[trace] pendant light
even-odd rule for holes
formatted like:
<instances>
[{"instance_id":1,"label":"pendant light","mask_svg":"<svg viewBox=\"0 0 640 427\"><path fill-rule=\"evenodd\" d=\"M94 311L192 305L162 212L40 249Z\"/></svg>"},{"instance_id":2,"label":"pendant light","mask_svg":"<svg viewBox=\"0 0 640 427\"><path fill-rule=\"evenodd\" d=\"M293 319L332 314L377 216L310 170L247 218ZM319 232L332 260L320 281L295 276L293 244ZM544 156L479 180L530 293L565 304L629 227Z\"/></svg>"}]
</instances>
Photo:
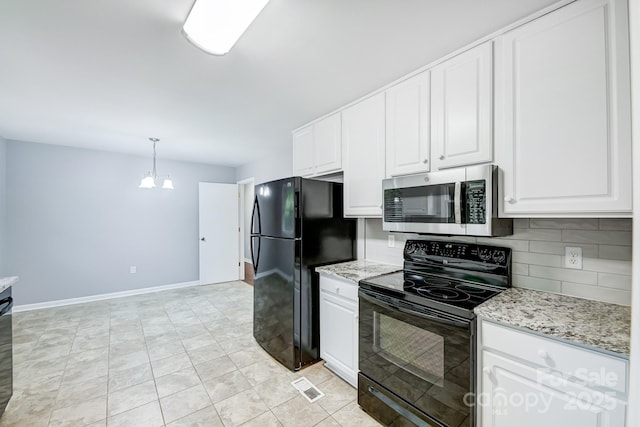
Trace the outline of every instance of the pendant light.
<instances>
[{"instance_id":1,"label":"pendant light","mask_svg":"<svg viewBox=\"0 0 640 427\"><path fill-rule=\"evenodd\" d=\"M190 42L207 53L215 55L224 55L230 50L265 6L269 0L195 0L191 10L183 26L183 33Z\"/></svg>"},{"instance_id":2,"label":"pendant light","mask_svg":"<svg viewBox=\"0 0 640 427\"><path fill-rule=\"evenodd\" d=\"M148 138L153 144L153 169L147 173L141 181L139 187L145 189L150 189L156 187L157 174L156 165L156 143L160 140L157 138ZM169 175L163 180L162 189L174 189L172 181Z\"/></svg>"}]
</instances>

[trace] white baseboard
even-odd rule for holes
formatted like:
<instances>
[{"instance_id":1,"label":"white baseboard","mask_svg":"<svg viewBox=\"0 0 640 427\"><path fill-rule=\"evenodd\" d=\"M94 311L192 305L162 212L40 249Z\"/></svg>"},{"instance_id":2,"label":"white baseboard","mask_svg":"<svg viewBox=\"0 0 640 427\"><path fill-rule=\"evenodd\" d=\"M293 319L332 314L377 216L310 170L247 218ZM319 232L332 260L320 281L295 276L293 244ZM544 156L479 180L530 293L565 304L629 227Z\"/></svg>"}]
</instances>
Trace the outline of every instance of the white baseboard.
<instances>
[{"instance_id":1,"label":"white baseboard","mask_svg":"<svg viewBox=\"0 0 640 427\"><path fill-rule=\"evenodd\" d=\"M28 304L13 306L13 313L35 310L85 303L98 301L122 297L145 294L174 289L196 286L200 285L200 281L192 281L190 282L185 282L131 290L111 293L94 295L82 297L44 302L40 303Z\"/></svg>"}]
</instances>

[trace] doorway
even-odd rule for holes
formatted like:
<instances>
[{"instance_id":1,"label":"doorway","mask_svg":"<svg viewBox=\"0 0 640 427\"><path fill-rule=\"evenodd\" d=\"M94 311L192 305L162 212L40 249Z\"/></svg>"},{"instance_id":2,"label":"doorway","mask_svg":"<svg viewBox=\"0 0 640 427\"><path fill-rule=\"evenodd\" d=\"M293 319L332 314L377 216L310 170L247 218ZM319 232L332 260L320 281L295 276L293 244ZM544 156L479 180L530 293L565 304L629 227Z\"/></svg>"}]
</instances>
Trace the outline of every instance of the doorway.
<instances>
[{"instance_id":1,"label":"doorway","mask_svg":"<svg viewBox=\"0 0 640 427\"><path fill-rule=\"evenodd\" d=\"M254 272L251 256L250 241L252 212L255 194L254 193L254 177L237 182L240 194L239 222L241 231L240 234L240 256L243 266L241 269L241 280L253 286Z\"/></svg>"}]
</instances>

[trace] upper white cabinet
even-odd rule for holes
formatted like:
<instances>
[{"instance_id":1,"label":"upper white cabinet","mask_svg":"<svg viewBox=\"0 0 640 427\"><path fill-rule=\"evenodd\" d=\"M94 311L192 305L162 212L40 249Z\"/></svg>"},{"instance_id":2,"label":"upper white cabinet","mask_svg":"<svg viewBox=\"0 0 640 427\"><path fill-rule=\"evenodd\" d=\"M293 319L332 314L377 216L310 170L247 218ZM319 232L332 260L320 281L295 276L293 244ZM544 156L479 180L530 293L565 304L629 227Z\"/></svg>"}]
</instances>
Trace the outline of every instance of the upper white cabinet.
<instances>
[{"instance_id":1,"label":"upper white cabinet","mask_svg":"<svg viewBox=\"0 0 640 427\"><path fill-rule=\"evenodd\" d=\"M631 211L631 166L629 46L626 0L580 0L519 27L497 38L495 44L496 159L502 171L503 197L500 201L500 214L506 216L628 216Z\"/></svg>"},{"instance_id":2,"label":"upper white cabinet","mask_svg":"<svg viewBox=\"0 0 640 427\"><path fill-rule=\"evenodd\" d=\"M305 176L312 176L341 171L342 165L341 120L341 115L339 112L334 114L296 131L293 134L293 171L294 175Z\"/></svg>"},{"instance_id":3,"label":"upper white cabinet","mask_svg":"<svg viewBox=\"0 0 640 427\"><path fill-rule=\"evenodd\" d=\"M344 215L354 217L380 217L382 213L382 197L381 182L385 177L385 93L380 93L347 108L342 111L342 130L344 181Z\"/></svg>"},{"instance_id":4,"label":"upper white cabinet","mask_svg":"<svg viewBox=\"0 0 640 427\"><path fill-rule=\"evenodd\" d=\"M430 138L429 71L425 71L390 88L386 92L386 177L430 171Z\"/></svg>"},{"instance_id":5,"label":"upper white cabinet","mask_svg":"<svg viewBox=\"0 0 640 427\"><path fill-rule=\"evenodd\" d=\"M431 71L431 145L432 171L440 169L488 162L492 162L493 128L493 97L492 42L486 42L435 66Z\"/></svg>"}]
</instances>

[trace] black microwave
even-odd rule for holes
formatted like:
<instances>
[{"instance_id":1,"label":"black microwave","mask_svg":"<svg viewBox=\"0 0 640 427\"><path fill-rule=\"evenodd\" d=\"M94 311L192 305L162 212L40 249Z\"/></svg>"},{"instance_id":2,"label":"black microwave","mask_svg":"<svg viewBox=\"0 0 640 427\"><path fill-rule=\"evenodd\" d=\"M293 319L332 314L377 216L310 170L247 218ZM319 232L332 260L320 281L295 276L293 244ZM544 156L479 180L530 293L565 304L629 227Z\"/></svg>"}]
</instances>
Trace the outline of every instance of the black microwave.
<instances>
[{"instance_id":1,"label":"black microwave","mask_svg":"<svg viewBox=\"0 0 640 427\"><path fill-rule=\"evenodd\" d=\"M414 233L480 236L503 236L513 234L513 219L498 218L497 211L498 183L498 168L494 165L480 165L421 174L396 177L383 180L382 186L383 196L383 229L389 231Z\"/></svg>"}]
</instances>

